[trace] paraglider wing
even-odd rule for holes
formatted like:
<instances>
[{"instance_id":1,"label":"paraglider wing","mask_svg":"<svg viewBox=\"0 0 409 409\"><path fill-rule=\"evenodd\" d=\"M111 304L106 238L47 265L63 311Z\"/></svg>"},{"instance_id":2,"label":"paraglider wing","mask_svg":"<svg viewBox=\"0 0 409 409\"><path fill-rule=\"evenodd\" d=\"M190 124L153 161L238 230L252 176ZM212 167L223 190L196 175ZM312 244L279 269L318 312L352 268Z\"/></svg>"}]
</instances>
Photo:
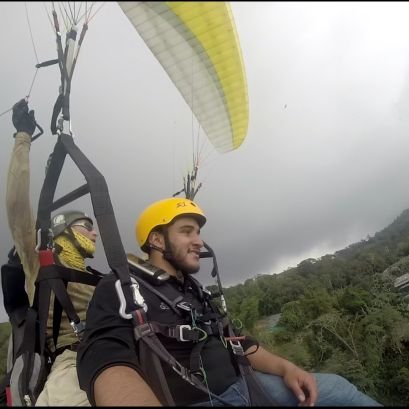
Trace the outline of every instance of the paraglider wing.
<instances>
[{"instance_id":1,"label":"paraglider wing","mask_svg":"<svg viewBox=\"0 0 409 409\"><path fill-rule=\"evenodd\" d=\"M224 2L117 2L142 38L163 67L195 115L216 150L223 153L239 148L246 136L248 125L248 104L247 87L243 62L240 47L230 6Z\"/></svg>"}]
</instances>

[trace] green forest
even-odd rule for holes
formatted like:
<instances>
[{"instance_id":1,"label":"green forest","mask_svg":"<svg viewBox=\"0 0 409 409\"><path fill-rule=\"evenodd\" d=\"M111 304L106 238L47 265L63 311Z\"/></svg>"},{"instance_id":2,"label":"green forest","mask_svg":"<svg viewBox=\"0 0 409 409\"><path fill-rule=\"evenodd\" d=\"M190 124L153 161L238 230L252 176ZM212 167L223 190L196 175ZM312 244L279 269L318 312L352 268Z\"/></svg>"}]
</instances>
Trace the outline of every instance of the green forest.
<instances>
[{"instance_id":1,"label":"green forest","mask_svg":"<svg viewBox=\"0 0 409 409\"><path fill-rule=\"evenodd\" d=\"M407 209L389 226L376 234L335 253L325 255L318 259L307 259L278 275L262 275L235 286L224 289L230 315L243 325L243 332L255 336L264 347L310 371L334 373L344 376L362 390L385 405L409 406L409 301L394 286L395 279L409 271L409 209ZM271 329L259 324L263 318L281 312L279 323Z\"/></svg>"},{"instance_id":2,"label":"green forest","mask_svg":"<svg viewBox=\"0 0 409 409\"><path fill-rule=\"evenodd\" d=\"M335 253L325 255L318 259L308 259L278 275L260 275L241 284L224 289L229 313L238 327L242 325L243 333L255 336L264 347L310 371L335 373L343 376L384 405L409 406L409 301L394 286L395 279L409 272L409 209L407 209L389 226L376 234ZM2 376L5 372L8 335L11 329L8 323L0 324L0 371ZM274 314L281 314L277 325L271 328L263 324L265 318Z\"/></svg>"}]
</instances>

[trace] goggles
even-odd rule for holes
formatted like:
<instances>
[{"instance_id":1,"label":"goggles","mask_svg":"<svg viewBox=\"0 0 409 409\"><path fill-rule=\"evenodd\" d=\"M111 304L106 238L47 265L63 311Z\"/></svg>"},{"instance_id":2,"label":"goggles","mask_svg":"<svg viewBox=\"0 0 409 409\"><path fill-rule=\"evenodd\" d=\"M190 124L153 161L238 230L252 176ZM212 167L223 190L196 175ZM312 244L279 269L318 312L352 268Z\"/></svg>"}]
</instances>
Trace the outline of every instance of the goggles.
<instances>
[{"instance_id":1,"label":"goggles","mask_svg":"<svg viewBox=\"0 0 409 409\"><path fill-rule=\"evenodd\" d=\"M94 230L93 224L90 222L86 220L79 222L72 223L71 227L77 226L85 228L86 230L90 232Z\"/></svg>"}]
</instances>

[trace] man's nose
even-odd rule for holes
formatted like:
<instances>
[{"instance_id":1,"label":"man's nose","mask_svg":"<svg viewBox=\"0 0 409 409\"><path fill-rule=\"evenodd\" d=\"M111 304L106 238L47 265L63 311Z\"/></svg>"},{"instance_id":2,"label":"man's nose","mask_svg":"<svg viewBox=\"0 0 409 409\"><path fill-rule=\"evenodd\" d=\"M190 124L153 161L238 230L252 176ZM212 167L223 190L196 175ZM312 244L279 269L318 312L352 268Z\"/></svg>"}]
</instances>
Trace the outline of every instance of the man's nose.
<instances>
[{"instance_id":1,"label":"man's nose","mask_svg":"<svg viewBox=\"0 0 409 409\"><path fill-rule=\"evenodd\" d=\"M202 248L204 244L203 241L199 235L198 235L195 237L194 244L197 246L201 248Z\"/></svg>"}]
</instances>

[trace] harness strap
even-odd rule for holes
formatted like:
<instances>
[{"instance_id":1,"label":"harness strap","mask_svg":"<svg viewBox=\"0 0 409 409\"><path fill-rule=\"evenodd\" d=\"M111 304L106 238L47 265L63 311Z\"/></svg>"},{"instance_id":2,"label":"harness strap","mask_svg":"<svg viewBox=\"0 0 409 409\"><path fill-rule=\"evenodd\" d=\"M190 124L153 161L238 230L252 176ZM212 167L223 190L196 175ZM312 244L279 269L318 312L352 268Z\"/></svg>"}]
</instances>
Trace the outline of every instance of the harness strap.
<instances>
[{"instance_id":1,"label":"harness strap","mask_svg":"<svg viewBox=\"0 0 409 409\"><path fill-rule=\"evenodd\" d=\"M53 317L53 339L55 348L57 348L57 345L59 333L61 325L62 312L63 308L60 302L58 302L57 298L54 298Z\"/></svg>"},{"instance_id":2,"label":"harness strap","mask_svg":"<svg viewBox=\"0 0 409 409\"><path fill-rule=\"evenodd\" d=\"M171 406L176 406L163 370L161 362L157 354L153 353L151 349L143 342L138 344L140 349L139 358L142 370L150 382L151 388L155 390L155 394L161 403ZM160 385L160 388L157 386Z\"/></svg>"},{"instance_id":3,"label":"harness strap","mask_svg":"<svg viewBox=\"0 0 409 409\"><path fill-rule=\"evenodd\" d=\"M53 264L47 266L41 267L36 281L36 285L40 286L40 302L41 314L39 310L40 320L40 346L45 345L45 340L47 328L46 327L52 289L55 295L54 303L53 326L53 340L56 347L61 323L62 311L64 310L70 322L77 337L80 338L85 328L85 324L80 319L76 312L71 300L68 295L66 286L68 282L76 282L95 286L101 277Z\"/></svg>"},{"instance_id":4,"label":"harness strap","mask_svg":"<svg viewBox=\"0 0 409 409\"><path fill-rule=\"evenodd\" d=\"M201 352L207 340L203 340L194 346L191 352L190 357L190 371L195 374L201 373L201 362L200 358Z\"/></svg>"},{"instance_id":5,"label":"harness strap","mask_svg":"<svg viewBox=\"0 0 409 409\"><path fill-rule=\"evenodd\" d=\"M66 350L70 350L76 352L77 352L80 342L78 341L74 343L69 345L66 345L55 350L54 355L54 357L56 357L61 354Z\"/></svg>"},{"instance_id":6,"label":"harness strap","mask_svg":"<svg viewBox=\"0 0 409 409\"><path fill-rule=\"evenodd\" d=\"M132 311L134 328L134 336L136 341L144 342L147 347L163 361L169 365L184 380L211 397L218 400L227 406L233 406L226 401L209 390L205 388L199 379L185 367L178 362L166 349L162 344L154 332L151 328L149 323L145 321L139 325L139 321L141 323L140 316ZM141 315L145 316L145 312L140 312Z\"/></svg>"},{"instance_id":7,"label":"harness strap","mask_svg":"<svg viewBox=\"0 0 409 409\"><path fill-rule=\"evenodd\" d=\"M202 375L201 371L200 354L206 342L196 337L199 327L193 328L189 325L179 325L171 326L155 322L148 321L143 308L139 308L131 312L134 329L134 337L140 346L140 350L150 349L152 357L141 360L143 372L151 379L151 386L168 405L174 404L167 382L163 385L164 377L163 368L156 363L154 369L150 362L159 359L166 363L183 379L206 394L228 406L232 406L226 401L213 393L204 386L198 375ZM229 340L233 352L236 358L240 373L248 389L252 405L257 404L261 406L270 406L274 403L265 393L257 378L255 377L250 363L244 354L243 348L235 335L232 327L226 315L221 315L213 312L203 314L200 318L201 327L206 328L209 333L223 336L226 326ZM190 370L183 366L169 353L158 338L156 333L175 338L179 341L192 341L198 343L193 347L190 357ZM136 281L163 300L180 316L181 312L176 307L191 312L191 307L182 308L183 297L178 297L172 302L160 292L148 284L142 278L133 276ZM204 294L201 302L208 302ZM211 309L215 311L213 305L209 303ZM210 323L203 322L205 317ZM158 393L158 382L161 387ZM190 335L193 339L187 339ZM200 331L207 332L201 328Z\"/></svg>"},{"instance_id":8,"label":"harness strap","mask_svg":"<svg viewBox=\"0 0 409 409\"><path fill-rule=\"evenodd\" d=\"M240 373L247 387L251 406L279 406L266 392L264 388L258 379L254 374L254 371L248 359L245 354L240 342L239 337L236 337L231 325L228 325L229 342L231 346L232 351L236 358Z\"/></svg>"},{"instance_id":9,"label":"harness strap","mask_svg":"<svg viewBox=\"0 0 409 409\"><path fill-rule=\"evenodd\" d=\"M179 297L172 301L165 296L159 291L149 284L144 280L134 274L132 276L137 282L150 291L156 295L166 303L177 315L182 316L182 314L178 308L177 309L177 305L183 298L184 297Z\"/></svg>"}]
</instances>

